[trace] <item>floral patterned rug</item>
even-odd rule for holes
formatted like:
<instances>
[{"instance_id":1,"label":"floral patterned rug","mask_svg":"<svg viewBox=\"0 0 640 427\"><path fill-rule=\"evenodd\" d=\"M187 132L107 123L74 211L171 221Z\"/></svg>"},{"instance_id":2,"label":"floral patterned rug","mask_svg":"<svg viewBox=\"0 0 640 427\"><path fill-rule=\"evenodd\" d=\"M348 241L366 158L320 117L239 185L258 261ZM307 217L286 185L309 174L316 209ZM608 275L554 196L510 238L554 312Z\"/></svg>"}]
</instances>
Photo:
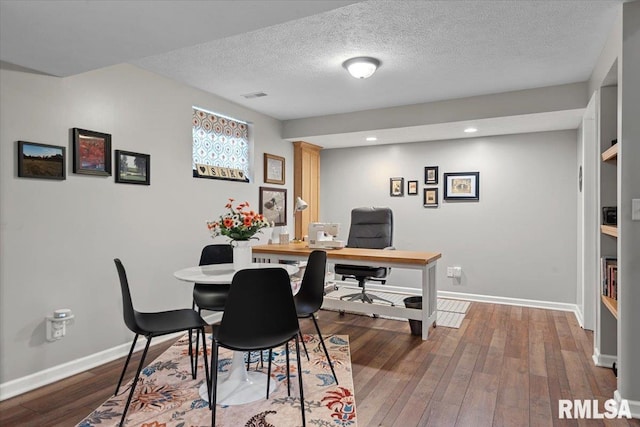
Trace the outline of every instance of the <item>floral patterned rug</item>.
<instances>
[{"instance_id":1,"label":"floral patterned rug","mask_svg":"<svg viewBox=\"0 0 640 427\"><path fill-rule=\"evenodd\" d=\"M198 390L204 380L203 359L199 356L198 379L191 380L188 352L188 338L186 334L143 370L127 415L126 426L161 427L211 426L211 414L207 402L200 397ZM317 335L303 335L310 359L306 358L301 344L300 346L307 426L357 427L348 335L324 337L340 384L336 385ZM284 347L274 350L271 375L277 386L268 398L245 404L229 406L217 405L216 426L241 426L286 427L302 425L295 353L295 347L292 342L290 349L291 397L287 397L286 368ZM121 387L119 396L110 398L76 426L118 426L127 397L130 383ZM219 378L223 378L231 362L232 352L221 348L218 367ZM251 370L267 371L267 360L261 368L259 353L251 353ZM269 357L266 350L263 357ZM211 351L209 343L206 348Z\"/></svg>"}]
</instances>

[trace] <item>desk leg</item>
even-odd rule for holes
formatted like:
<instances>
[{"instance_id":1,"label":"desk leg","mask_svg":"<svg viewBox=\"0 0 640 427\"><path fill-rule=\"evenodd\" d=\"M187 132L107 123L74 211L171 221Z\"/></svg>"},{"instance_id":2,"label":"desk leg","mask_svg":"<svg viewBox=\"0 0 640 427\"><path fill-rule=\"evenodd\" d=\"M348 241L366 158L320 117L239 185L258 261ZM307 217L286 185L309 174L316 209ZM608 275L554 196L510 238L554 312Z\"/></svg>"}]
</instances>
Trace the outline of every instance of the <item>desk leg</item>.
<instances>
[{"instance_id":1,"label":"desk leg","mask_svg":"<svg viewBox=\"0 0 640 427\"><path fill-rule=\"evenodd\" d=\"M422 294L423 298L422 315L422 340L428 340L429 329L432 325L436 327L437 317L437 298L436 275L436 262L429 263L422 270Z\"/></svg>"},{"instance_id":2,"label":"desk leg","mask_svg":"<svg viewBox=\"0 0 640 427\"><path fill-rule=\"evenodd\" d=\"M224 405L238 405L255 401L266 398L266 392L267 376L265 373L253 371L247 372L245 367L244 358L244 353L239 351L234 351L229 374L225 377L219 377L217 391L217 404ZM200 386L199 393L203 400L208 400L208 391L206 382ZM274 391L276 387L276 380L270 381L270 393Z\"/></svg>"}]
</instances>

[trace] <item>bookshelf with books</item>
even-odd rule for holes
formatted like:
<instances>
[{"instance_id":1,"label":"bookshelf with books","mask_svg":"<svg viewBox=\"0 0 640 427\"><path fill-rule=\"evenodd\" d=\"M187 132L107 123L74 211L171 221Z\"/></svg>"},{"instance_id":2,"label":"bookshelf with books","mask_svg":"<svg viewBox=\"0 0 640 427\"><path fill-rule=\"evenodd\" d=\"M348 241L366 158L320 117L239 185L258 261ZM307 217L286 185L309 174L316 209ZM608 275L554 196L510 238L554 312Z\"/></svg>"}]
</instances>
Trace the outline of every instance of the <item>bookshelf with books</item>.
<instances>
[{"instance_id":1,"label":"bookshelf with books","mask_svg":"<svg viewBox=\"0 0 640 427\"><path fill-rule=\"evenodd\" d=\"M603 257L601 264L601 300L604 305L616 319L618 318L617 307L618 290L617 287L617 258L613 257Z\"/></svg>"}]
</instances>

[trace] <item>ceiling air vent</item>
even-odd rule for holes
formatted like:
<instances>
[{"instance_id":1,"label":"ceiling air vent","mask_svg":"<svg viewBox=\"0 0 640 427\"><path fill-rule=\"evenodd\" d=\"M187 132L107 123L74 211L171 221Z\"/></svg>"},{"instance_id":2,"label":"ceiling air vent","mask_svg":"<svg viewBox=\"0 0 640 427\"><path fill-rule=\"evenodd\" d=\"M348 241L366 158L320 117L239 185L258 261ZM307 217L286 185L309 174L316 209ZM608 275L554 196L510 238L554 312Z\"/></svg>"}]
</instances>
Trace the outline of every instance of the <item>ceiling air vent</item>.
<instances>
[{"instance_id":1,"label":"ceiling air vent","mask_svg":"<svg viewBox=\"0 0 640 427\"><path fill-rule=\"evenodd\" d=\"M267 94L263 92L254 92L256 93L251 93L242 95L242 97L246 98L247 99L252 99L256 98L263 97L267 96Z\"/></svg>"}]
</instances>

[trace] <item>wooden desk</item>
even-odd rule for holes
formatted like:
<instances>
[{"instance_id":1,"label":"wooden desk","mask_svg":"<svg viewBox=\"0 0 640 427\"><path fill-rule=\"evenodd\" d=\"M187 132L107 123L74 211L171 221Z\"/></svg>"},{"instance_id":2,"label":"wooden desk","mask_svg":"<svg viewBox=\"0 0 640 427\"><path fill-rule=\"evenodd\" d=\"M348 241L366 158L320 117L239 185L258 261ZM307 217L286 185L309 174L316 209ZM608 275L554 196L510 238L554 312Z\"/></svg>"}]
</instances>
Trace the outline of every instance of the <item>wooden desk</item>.
<instances>
[{"instance_id":1,"label":"wooden desk","mask_svg":"<svg viewBox=\"0 0 640 427\"><path fill-rule=\"evenodd\" d=\"M441 257L441 253L433 252L348 248L326 250L328 262L356 265L375 266L422 270L422 293L423 301L422 310L365 303L357 301L344 301L325 298L323 308L351 311L360 313L385 315L422 321L422 340L428 339L429 326L436 324L437 316L436 261ZM280 260L306 261L309 255L315 249L309 249L304 242L285 245L261 245L252 247L252 253L255 258L261 258L276 262Z\"/></svg>"}]
</instances>

